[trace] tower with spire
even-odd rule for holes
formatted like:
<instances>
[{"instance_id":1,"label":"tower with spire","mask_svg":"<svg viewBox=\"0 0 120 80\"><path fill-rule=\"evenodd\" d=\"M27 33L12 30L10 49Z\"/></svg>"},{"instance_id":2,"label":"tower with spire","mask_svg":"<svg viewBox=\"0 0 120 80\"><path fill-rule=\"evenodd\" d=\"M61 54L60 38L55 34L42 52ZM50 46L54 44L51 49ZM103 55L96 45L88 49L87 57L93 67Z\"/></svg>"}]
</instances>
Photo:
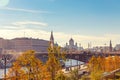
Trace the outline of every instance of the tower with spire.
<instances>
[{"instance_id":1,"label":"tower with spire","mask_svg":"<svg viewBox=\"0 0 120 80\"><path fill-rule=\"evenodd\" d=\"M112 43L110 39L110 44L109 49L110 53L112 50Z\"/></svg>"},{"instance_id":2,"label":"tower with spire","mask_svg":"<svg viewBox=\"0 0 120 80\"><path fill-rule=\"evenodd\" d=\"M51 31L50 42L50 46L53 47L54 46L54 42L53 31Z\"/></svg>"}]
</instances>

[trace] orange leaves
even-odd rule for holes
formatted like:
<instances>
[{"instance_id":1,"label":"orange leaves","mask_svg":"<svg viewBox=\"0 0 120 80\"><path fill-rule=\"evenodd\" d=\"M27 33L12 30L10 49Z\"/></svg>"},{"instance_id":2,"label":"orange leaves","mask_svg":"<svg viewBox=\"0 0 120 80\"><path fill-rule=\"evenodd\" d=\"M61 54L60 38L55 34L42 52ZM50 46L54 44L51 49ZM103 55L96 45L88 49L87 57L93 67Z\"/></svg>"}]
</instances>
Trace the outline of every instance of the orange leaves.
<instances>
[{"instance_id":1,"label":"orange leaves","mask_svg":"<svg viewBox=\"0 0 120 80\"><path fill-rule=\"evenodd\" d=\"M60 70L61 70L60 58L61 59L65 59L65 56L63 54L65 53L62 52L60 47L58 47L54 46L53 48L49 47L48 50L48 61L46 63L47 68L51 76L51 79L54 80L57 72Z\"/></svg>"},{"instance_id":2,"label":"orange leaves","mask_svg":"<svg viewBox=\"0 0 120 80\"><path fill-rule=\"evenodd\" d=\"M45 78L49 78L49 74L47 70L48 69L43 67L45 67L40 60L35 57L34 52L35 51L27 51L25 52L20 56L18 58L16 61L17 62L14 62L12 67L9 69L7 77L11 79L12 80L17 80L15 79L20 80L24 80L22 79L27 80L31 79L38 80L50 80Z\"/></svg>"},{"instance_id":3,"label":"orange leaves","mask_svg":"<svg viewBox=\"0 0 120 80\"><path fill-rule=\"evenodd\" d=\"M108 56L106 59L106 71L110 72L111 71L119 68L120 67L119 62L120 64L120 57L118 56Z\"/></svg>"},{"instance_id":4,"label":"orange leaves","mask_svg":"<svg viewBox=\"0 0 120 80\"><path fill-rule=\"evenodd\" d=\"M56 47L54 46L53 48L49 47L48 50L48 61L44 64L38 59L35 57L35 52L31 50L25 52L17 58L16 62L14 62L12 67L9 69L8 76L6 76L12 80L32 80L30 79L35 80L54 80L57 72L60 70L61 70L60 59L63 59L64 58L65 60L64 53L63 51L62 53L60 47Z\"/></svg>"},{"instance_id":5,"label":"orange leaves","mask_svg":"<svg viewBox=\"0 0 120 80\"><path fill-rule=\"evenodd\" d=\"M10 80L15 80L19 78L19 79L23 77L22 76L26 73L25 72L21 67L19 64L19 62L14 62L13 65L9 70L7 76L9 78L13 78Z\"/></svg>"},{"instance_id":6,"label":"orange leaves","mask_svg":"<svg viewBox=\"0 0 120 80\"><path fill-rule=\"evenodd\" d=\"M90 70L92 70L96 69L97 66L97 70L98 69L102 71L106 71L109 72L116 69L120 67L119 62L120 64L120 57L119 56L115 56L101 57L94 57L94 56L89 60L89 64Z\"/></svg>"},{"instance_id":7,"label":"orange leaves","mask_svg":"<svg viewBox=\"0 0 120 80\"><path fill-rule=\"evenodd\" d=\"M100 56L98 57L93 56L89 61L89 69L91 73L90 75L91 79L92 80L100 80L103 75L104 72L110 72L119 68L120 66L119 62L120 64L120 57L119 56L115 56L101 57Z\"/></svg>"}]
</instances>

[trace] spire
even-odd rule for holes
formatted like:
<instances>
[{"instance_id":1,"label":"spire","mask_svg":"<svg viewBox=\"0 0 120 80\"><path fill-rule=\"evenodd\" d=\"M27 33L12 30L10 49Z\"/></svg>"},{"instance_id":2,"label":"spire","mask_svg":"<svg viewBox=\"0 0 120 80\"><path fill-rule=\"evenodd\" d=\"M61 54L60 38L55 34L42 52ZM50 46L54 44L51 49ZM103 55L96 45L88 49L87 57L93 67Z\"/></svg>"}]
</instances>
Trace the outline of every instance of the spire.
<instances>
[{"instance_id":1,"label":"spire","mask_svg":"<svg viewBox=\"0 0 120 80\"><path fill-rule=\"evenodd\" d=\"M53 48L54 42L53 31L51 31L50 42L50 44Z\"/></svg>"},{"instance_id":2,"label":"spire","mask_svg":"<svg viewBox=\"0 0 120 80\"><path fill-rule=\"evenodd\" d=\"M54 42L53 31L51 31L51 34L50 41L53 41L53 44Z\"/></svg>"},{"instance_id":3,"label":"spire","mask_svg":"<svg viewBox=\"0 0 120 80\"><path fill-rule=\"evenodd\" d=\"M110 53L112 50L112 43L110 39L110 44L109 49Z\"/></svg>"}]
</instances>

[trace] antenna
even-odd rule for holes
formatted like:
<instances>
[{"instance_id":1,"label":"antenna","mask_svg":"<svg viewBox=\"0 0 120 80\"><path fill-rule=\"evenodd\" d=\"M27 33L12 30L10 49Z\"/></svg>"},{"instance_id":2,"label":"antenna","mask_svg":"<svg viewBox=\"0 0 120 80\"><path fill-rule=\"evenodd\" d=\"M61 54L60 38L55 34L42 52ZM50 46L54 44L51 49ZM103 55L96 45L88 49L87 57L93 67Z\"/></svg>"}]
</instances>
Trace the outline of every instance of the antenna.
<instances>
[{"instance_id":1,"label":"antenna","mask_svg":"<svg viewBox=\"0 0 120 80\"><path fill-rule=\"evenodd\" d=\"M24 30L24 37L25 39L26 32Z\"/></svg>"}]
</instances>

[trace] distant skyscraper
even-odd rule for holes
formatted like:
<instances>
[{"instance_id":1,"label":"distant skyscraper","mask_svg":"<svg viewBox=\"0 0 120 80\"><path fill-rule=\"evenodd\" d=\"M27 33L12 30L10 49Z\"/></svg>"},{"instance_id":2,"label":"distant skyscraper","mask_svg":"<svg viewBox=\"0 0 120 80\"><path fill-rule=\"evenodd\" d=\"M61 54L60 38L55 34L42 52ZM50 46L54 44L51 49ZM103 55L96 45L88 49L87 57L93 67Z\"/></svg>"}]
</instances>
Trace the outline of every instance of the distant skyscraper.
<instances>
[{"instance_id":1,"label":"distant skyscraper","mask_svg":"<svg viewBox=\"0 0 120 80\"><path fill-rule=\"evenodd\" d=\"M110 53L112 50L112 43L110 39L110 44L109 49Z\"/></svg>"},{"instance_id":2,"label":"distant skyscraper","mask_svg":"<svg viewBox=\"0 0 120 80\"><path fill-rule=\"evenodd\" d=\"M54 42L53 31L51 31L50 42L50 46L53 47L54 46Z\"/></svg>"}]
</instances>

